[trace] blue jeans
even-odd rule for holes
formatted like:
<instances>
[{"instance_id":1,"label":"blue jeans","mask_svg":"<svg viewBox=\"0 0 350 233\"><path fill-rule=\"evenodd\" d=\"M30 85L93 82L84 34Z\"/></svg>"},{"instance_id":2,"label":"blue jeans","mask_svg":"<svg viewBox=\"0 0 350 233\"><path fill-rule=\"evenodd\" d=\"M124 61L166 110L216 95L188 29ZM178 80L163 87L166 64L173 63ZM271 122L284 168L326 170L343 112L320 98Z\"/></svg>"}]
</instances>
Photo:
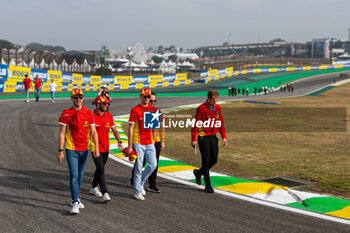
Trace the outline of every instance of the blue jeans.
<instances>
[{"instance_id":1,"label":"blue jeans","mask_svg":"<svg viewBox=\"0 0 350 233\"><path fill-rule=\"evenodd\" d=\"M40 100L39 99L40 95L40 88L35 88L34 95L35 93L36 101Z\"/></svg>"},{"instance_id":2,"label":"blue jeans","mask_svg":"<svg viewBox=\"0 0 350 233\"><path fill-rule=\"evenodd\" d=\"M52 100L54 101L55 99L55 92L50 91L52 92L50 92Z\"/></svg>"},{"instance_id":3,"label":"blue jeans","mask_svg":"<svg viewBox=\"0 0 350 233\"><path fill-rule=\"evenodd\" d=\"M86 163L88 156L88 150L84 151L75 151L66 149L66 156L69 169L70 181L70 186L71 196L72 202L78 202L78 198L82 181Z\"/></svg>"},{"instance_id":4,"label":"blue jeans","mask_svg":"<svg viewBox=\"0 0 350 233\"><path fill-rule=\"evenodd\" d=\"M137 144L133 144L133 148L137 153L137 158L134 165L134 193L137 194L141 193L142 189L142 187L145 183L147 179L156 168L157 167L156 152L154 144L145 145ZM147 166L144 171L142 171L144 158L146 160Z\"/></svg>"}]
</instances>

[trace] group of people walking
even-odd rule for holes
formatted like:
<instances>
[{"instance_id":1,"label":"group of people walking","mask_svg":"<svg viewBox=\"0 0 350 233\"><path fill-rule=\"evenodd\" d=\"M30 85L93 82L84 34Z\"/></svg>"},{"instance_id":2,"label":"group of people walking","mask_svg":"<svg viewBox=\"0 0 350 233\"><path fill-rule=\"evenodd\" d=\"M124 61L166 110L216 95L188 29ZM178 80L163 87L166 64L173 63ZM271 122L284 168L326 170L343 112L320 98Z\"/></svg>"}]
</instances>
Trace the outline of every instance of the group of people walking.
<instances>
[{"instance_id":1,"label":"group of people walking","mask_svg":"<svg viewBox=\"0 0 350 233\"><path fill-rule=\"evenodd\" d=\"M78 214L80 209L85 208L79 197L80 191L86 163L88 158L88 150L90 149L96 168L89 193L101 198L105 202L111 201L106 184L104 167L108 159L109 151L109 133L111 129L114 136L118 143L118 148L123 150L123 145L118 132L115 127L112 115L107 111L111 99L108 93L102 94L102 92L95 98L94 102L96 109L92 112L83 106L84 96L82 89L74 89L71 94L72 107L63 111L59 119L60 130L59 137L59 144L57 160L61 164L66 157L69 170L71 198L71 214ZM126 154L137 153L137 158L135 162L130 181L134 191L134 198L141 201L145 200L146 192L160 193L160 190L156 183L158 164L160 153L165 147L165 134L163 124L163 116L161 111L155 105L157 101L156 94L148 88L143 88L140 92L140 103L131 109L129 121L128 134L128 145L126 149ZM196 113L196 121L200 121L213 120L222 122L221 126L216 128L199 128L195 126L191 131L191 146L197 148L197 141L202 157L202 167L193 171L197 184L201 184L201 177L204 176L205 187L204 191L213 194L214 190L211 185L209 172L210 168L216 164L218 155L218 139L216 135L219 131L223 139L223 146L227 146L227 142L223 119L220 106L216 104L219 98L219 93L213 90L208 92L207 101L197 108ZM160 127L156 128L146 128L144 122L144 116L145 112L150 112L159 115ZM148 178L148 189L143 189ZM148 163L145 169L142 168Z\"/></svg>"},{"instance_id":2,"label":"group of people walking","mask_svg":"<svg viewBox=\"0 0 350 233\"><path fill-rule=\"evenodd\" d=\"M32 81L28 76L28 74L25 74L25 78L23 80L23 89L25 92L26 96L25 101L26 103L30 102L29 97L29 93L31 88L31 84L33 81L34 85L34 93L36 100L36 102L39 102L41 90L42 88L42 80L36 75L35 79ZM54 81L54 79L51 79L51 81L49 84L49 88L51 96L51 102L54 103L55 101L55 93L57 89L57 85Z\"/></svg>"}]
</instances>

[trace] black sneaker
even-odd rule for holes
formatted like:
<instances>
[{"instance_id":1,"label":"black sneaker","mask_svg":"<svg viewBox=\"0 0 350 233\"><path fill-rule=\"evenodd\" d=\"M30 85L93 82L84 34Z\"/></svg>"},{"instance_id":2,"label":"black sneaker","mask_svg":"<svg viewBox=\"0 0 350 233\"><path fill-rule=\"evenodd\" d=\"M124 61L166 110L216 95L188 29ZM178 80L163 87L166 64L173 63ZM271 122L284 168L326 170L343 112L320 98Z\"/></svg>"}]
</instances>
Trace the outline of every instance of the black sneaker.
<instances>
[{"instance_id":1,"label":"black sneaker","mask_svg":"<svg viewBox=\"0 0 350 233\"><path fill-rule=\"evenodd\" d=\"M158 186L148 186L150 187L146 189L146 191L156 193L160 193L161 192L159 188L156 187Z\"/></svg>"},{"instance_id":2,"label":"black sneaker","mask_svg":"<svg viewBox=\"0 0 350 233\"><path fill-rule=\"evenodd\" d=\"M201 179L201 175L197 173L199 173L199 170L198 169L194 169L193 172L194 175L196 179L196 183L199 185L201 185L202 184Z\"/></svg>"},{"instance_id":3,"label":"black sneaker","mask_svg":"<svg viewBox=\"0 0 350 233\"><path fill-rule=\"evenodd\" d=\"M210 193L214 193L215 192L213 188L210 186L206 186L204 190L205 192Z\"/></svg>"}]
</instances>

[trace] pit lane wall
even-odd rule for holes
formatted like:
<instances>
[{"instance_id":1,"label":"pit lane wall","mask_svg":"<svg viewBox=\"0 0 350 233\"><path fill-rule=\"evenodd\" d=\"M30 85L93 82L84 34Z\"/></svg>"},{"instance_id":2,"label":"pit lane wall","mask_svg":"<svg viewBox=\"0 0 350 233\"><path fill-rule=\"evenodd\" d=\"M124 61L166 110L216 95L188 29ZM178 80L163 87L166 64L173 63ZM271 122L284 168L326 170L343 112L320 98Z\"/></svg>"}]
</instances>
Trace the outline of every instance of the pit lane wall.
<instances>
[{"instance_id":1,"label":"pit lane wall","mask_svg":"<svg viewBox=\"0 0 350 233\"><path fill-rule=\"evenodd\" d=\"M159 75L137 76L108 76L86 75L75 73L68 73L59 71L32 69L34 68L15 66L0 64L0 93L8 93L23 92L23 80L25 75L26 75L33 80L37 75L42 81L42 92L49 92L49 83L52 78L58 87L57 92L66 91L70 91L75 88L80 88L86 91L98 91L102 85L107 85L108 90L129 89L140 89L146 87L150 88L186 85L193 83L193 80L187 79L187 73L182 73L170 75ZM32 83L30 91L34 91L34 86Z\"/></svg>"},{"instance_id":2,"label":"pit lane wall","mask_svg":"<svg viewBox=\"0 0 350 233\"><path fill-rule=\"evenodd\" d=\"M273 68L269 68L249 69L243 70L233 71L233 67L231 67L223 69L216 69L210 70L203 72L200 73L200 82L205 83L216 80L244 74L266 73L281 72L303 71L316 70L338 69L350 67L350 64L335 64L331 65L311 66L293 67Z\"/></svg>"}]
</instances>

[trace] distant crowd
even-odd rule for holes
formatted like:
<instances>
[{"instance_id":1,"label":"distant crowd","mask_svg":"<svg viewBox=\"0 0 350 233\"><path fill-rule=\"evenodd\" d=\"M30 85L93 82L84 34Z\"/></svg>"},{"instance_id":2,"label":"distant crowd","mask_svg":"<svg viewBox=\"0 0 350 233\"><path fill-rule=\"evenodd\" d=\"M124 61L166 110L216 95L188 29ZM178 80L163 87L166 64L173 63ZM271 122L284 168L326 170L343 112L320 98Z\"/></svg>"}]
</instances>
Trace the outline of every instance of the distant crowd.
<instances>
[{"instance_id":1,"label":"distant crowd","mask_svg":"<svg viewBox=\"0 0 350 233\"><path fill-rule=\"evenodd\" d=\"M228 95L231 96L247 96L254 93L254 95L261 94L262 94L266 95L274 92L277 91L275 87L267 86L264 86L260 87L254 87L254 88L251 93L249 88L244 88L228 87ZM294 89L293 85L292 84L288 84L284 86L281 86L280 88L280 92L286 92L293 93Z\"/></svg>"}]
</instances>

